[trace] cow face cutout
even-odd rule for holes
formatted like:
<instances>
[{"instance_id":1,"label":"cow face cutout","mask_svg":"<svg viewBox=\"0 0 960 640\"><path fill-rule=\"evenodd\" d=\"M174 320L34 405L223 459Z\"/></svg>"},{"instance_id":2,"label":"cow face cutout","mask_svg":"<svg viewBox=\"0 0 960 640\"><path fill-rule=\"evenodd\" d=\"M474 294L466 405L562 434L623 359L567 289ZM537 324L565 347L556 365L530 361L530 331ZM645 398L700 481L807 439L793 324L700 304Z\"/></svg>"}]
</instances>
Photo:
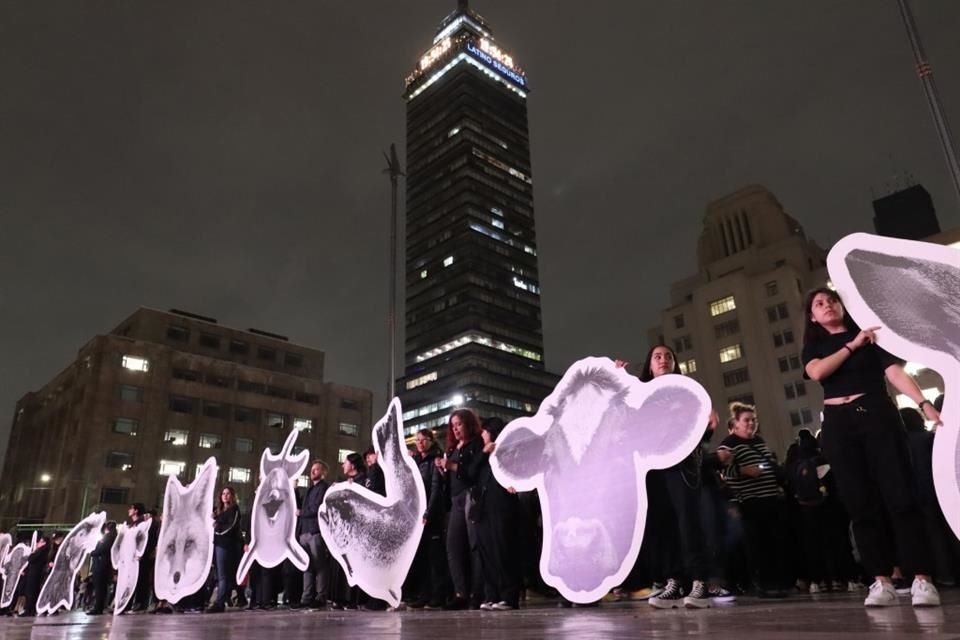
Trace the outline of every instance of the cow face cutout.
<instances>
[{"instance_id":1,"label":"cow face cutout","mask_svg":"<svg viewBox=\"0 0 960 640\"><path fill-rule=\"evenodd\" d=\"M288 558L301 571L305 571L309 564L309 557L298 541L296 533L297 507L294 488L309 459L309 450L304 450L295 455L291 454L299 432L295 428L288 436L280 453L274 456L268 448L263 451L260 464L260 480L251 511L251 538L237 570L236 578L238 583L242 582L254 561L267 568L275 567Z\"/></svg>"},{"instance_id":2,"label":"cow face cutout","mask_svg":"<svg viewBox=\"0 0 960 640\"><path fill-rule=\"evenodd\" d=\"M210 457L200 468L194 481L185 487L180 483L175 474L169 476L164 497L164 510L156 553L154 586L158 598L173 603L197 591L207 578L213 555L213 529L212 506L218 467L215 458Z\"/></svg>"},{"instance_id":3,"label":"cow face cutout","mask_svg":"<svg viewBox=\"0 0 960 640\"><path fill-rule=\"evenodd\" d=\"M140 560L144 555L148 540L150 525L150 521L142 521L131 527L122 523L117 530L117 536L111 548L111 562L117 573L114 603L114 616L122 613L133 596L139 577Z\"/></svg>"},{"instance_id":4,"label":"cow face cutout","mask_svg":"<svg viewBox=\"0 0 960 640\"><path fill-rule=\"evenodd\" d=\"M960 411L960 271L960 250L945 246L857 233L844 238L831 249L827 262L831 279L842 298L846 310L861 327L878 326L877 343L886 350L906 360L920 363L938 372L944 380L945 402L940 416L944 426L936 432L933 453L933 472L935 489L942 510L955 535L960 535Z\"/></svg>"},{"instance_id":5,"label":"cow face cutout","mask_svg":"<svg viewBox=\"0 0 960 640\"><path fill-rule=\"evenodd\" d=\"M712 406L705 390L693 380L679 375L666 375L644 384L606 358L586 358L573 364L533 417L513 419L500 435L490 462L495 477L502 486L537 491L542 505L544 537L540 566L543 579L569 600L582 603L594 602L625 580L636 559L643 538L647 504L645 477L648 470L667 468L680 462L698 446Z\"/></svg>"},{"instance_id":6,"label":"cow face cutout","mask_svg":"<svg viewBox=\"0 0 960 640\"><path fill-rule=\"evenodd\" d=\"M3 577L3 587L0 596L0 608L6 608L10 606L16 593L19 581L27 565L31 553L35 550L37 545L38 533L34 530L29 547L26 543L19 543L8 550L0 565L0 573Z\"/></svg>"},{"instance_id":7,"label":"cow face cutout","mask_svg":"<svg viewBox=\"0 0 960 640\"><path fill-rule=\"evenodd\" d=\"M331 553L342 566L351 585L358 585L371 596L382 599L395 606L400 602L402 585L412 562L423 531L423 516L426 506L426 497L422 478L403 441L402 412L399 400L394 397L386 414L373 428L372 439L385 479L386 495L382 496L363 487L350 483L336 483L327 492L318 513L321 534Z\"/></svg>"},{"instance_id":8,"label":"cow face cutout","mask_svg":"<svg viewBox=\"0 0 960 640\"><path fill-rule=\"evenodd\" d=\"M38 614L50 614L62 607L68 610L72 608L74 593L74 584L76 576L90 552L94 550L101 537L101 532L106 519L106 512L101 511L90 514L76 525L65 537L58 550L51 570L40 592L36 606Z\"/></svg>"}]
</instances>

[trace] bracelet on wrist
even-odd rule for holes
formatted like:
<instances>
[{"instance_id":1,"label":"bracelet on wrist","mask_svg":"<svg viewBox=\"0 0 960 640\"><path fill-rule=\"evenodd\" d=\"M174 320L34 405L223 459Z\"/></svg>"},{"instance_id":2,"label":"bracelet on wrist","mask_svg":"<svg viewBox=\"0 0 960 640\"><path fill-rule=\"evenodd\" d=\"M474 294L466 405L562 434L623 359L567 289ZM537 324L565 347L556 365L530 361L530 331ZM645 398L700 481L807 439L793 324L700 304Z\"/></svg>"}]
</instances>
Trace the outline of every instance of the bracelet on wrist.
<instances>
[{"instance_id":1,"label":"bracelet on wrist","mask_svg":"<svg viewBox=\"0 0 960 640\"><path fill-rule=\"evenodd\" d=\"M933 407L933 403L926 399L922 399L918 404L918 408L921 412L923 409L924 405L929 405Z\"/></svg>"},{"instance_id":2,"label":"bracelet on wrist","mask_svg":"<svg viewBox=\"0 0 960 640\"><path fill-rule=\"evenodd\" d=\"M852 355L854 351L853 350L853 349L848 346L850 345L844 344L843 347L845 349Z\"/></svg>"}]
</instances>

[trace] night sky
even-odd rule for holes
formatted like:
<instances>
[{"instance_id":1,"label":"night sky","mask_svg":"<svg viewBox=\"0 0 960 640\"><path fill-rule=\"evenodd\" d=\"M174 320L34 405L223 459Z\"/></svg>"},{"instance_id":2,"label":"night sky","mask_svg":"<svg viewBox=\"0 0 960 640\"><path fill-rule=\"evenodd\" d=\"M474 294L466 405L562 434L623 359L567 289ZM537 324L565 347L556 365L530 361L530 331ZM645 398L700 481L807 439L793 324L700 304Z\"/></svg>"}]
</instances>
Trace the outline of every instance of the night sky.
<instances>
[{"instance_id":1,"label":"night sky","mask_svg":"<svg viewBox=\"0 0 960 640\"><path fill-rule=\"evenodd\" d=\"M227 2L21 1L0 3L0 437L4 448L16 400L61 372L90 337L108 331L139 306L183 309L218 318L226 326L263 328L327 352L327 380L374 389L376 414L385 406L389 187L380 152L395 140L403 162L405 110L401 85L456 0ZM647 329L668 303L669 282L694 273L696 244L706 203L752 182L766 185L824 248L849 231L872 230L871 189L883 194L894 175L908 172L931 191L943 229L960 225L960 216L894 0L826 1L560 1L473 0L500 44L526 70L532 89L529 106L547 368L557 372L587 354L641 358ZM948 119L960 129L960 1L913 1Z\"/></svg>"}]
</instances>

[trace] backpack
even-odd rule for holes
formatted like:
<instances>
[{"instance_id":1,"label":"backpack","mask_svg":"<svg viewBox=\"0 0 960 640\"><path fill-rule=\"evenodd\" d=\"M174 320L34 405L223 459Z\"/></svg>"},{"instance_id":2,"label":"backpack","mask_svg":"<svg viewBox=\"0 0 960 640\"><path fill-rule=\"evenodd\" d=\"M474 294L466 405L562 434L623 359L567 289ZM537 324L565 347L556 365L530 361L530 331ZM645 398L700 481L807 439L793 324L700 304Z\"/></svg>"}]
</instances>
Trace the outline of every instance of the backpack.
<instances>
[{"instance_id":1,"label":"backpack","mask_svg":"<svg viewBox=\"0 0 960 640\"><path fill-rule=\"evenodd\" d=\"M793 467L790 479L790 485L794 496L800 504L805 505L818 504L824 500L827 491L817 473L817 459L812 456L797 461Z\"/></svg>"}]
</instances>

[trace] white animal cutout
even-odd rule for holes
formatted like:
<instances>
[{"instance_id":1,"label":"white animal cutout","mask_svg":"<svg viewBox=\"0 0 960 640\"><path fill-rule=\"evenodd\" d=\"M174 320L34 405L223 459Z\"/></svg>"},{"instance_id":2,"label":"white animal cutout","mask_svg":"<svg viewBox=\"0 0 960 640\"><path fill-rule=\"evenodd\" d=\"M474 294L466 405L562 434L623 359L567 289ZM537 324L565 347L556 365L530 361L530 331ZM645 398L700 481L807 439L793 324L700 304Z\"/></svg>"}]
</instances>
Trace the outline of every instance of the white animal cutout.
<instances>
[{"instance_id":1,"label":"white animal cutout","mask_svg":"<svg viewBox=\"0 0 960 640\"><path fill-rule=\"evenodd\" d=\"M518 418L510 422L499 436L489 463L499 484L522 491L537 490L541 501L544 537L539 569L545 581L572 602L592 603L625 580L637 557L644 534L647 506L645 476L649 470L668 468L682 461L698 446L709 419L711 401L705 390L694 380L680 375L666 375L644 384L607 358L590 357L573 363L533 417Z\"/></svg>"},{"instance_id":2,"label":"white animal cutout","mask_svg":"<svg viewBox=\"0 0 960 640\"><path fill-rule=\"evenodd\" d=\"M110 550L111 565L118 571L117 575L114 600L114 616L122 613L134 594L139 577L140 560L144 555L148 541L149 532L151 521L141 521L132 527L122 523L117 530L117 536Z\"/></svg>"},{"instance_id":3,"label":"white animal cutout","mask_svg":"<svg viewBox=\"0 0 960 640\"><path fill-rule=\"evenodd\" d=\"M101 532L106 519L106 512L101 511L92 513L78 523L65 537L61 544L54 560L53 566L40 592L36 607L38 615L50 614L62 607L68 610L72 608L74 596L74 585L76 577L88 556L96 547L101 538Z\"/></svg>"},{"instance_id":4,"label":"white animal cutout","mask_svg":"<svg viewBox=\"0 0 960 640\"><path fill-rule=\"evenodd\" d=\"M2 565L4 559L7 551L12 545L13 540L11 535L8 533L0 533L0 565Z\"/></svg>"},{"instance_id":5,"label":"white animal cutout","mask_svg":"<svg viewBox=\"0 0 960 640\"><path fill-rule=\"evenodd\" d=\"M254 561L267 568L275 567L288 558L301 571L305 571L309 565L309 556L299 543L296 536L297 507L294 489L298 479L306 467L309 457L308 449L292 456L292 451L299 432L295 428L288 436L280 453L274 456L268 448L263 451L260 463L260 481L251 511L251 522L250 541L238 567L236 578L238 584L242 582Z\"/></svg>"},{"instance_id":6,"label":"white animal cutout","mask_svg":"<svg viewBox=\"0 0 960 640\"><path fill-rule=\"evenodd\" d=\"M154 585L157 597L172 604L200 589L206 580L212 563L214 543L212 510L218 468L215 457L209 457L200 468L194 481L184 488L174 473L169 476L164 497L163 517L159 534L155 564Z\"/></svg>"},{"instance_id":7,"label":"white animal cutout","mask_svg":"<svg viewBox=\"0 0 960 640\"><path fill-rule=\"evenodd\" d=\"M421 475L403 440L401 407L399 399L393 398L385 415L372 429L373 445L385 477L386 497L352 483L336 483L328 490L318 513L321 534L331 553L343 568L350 585L358 585L370 596L384 600L395 607L401 600L401 587L412 562L423 531L423 517L426 507L426 496Z\"/></svg>"},{"instance_id":8,"label":"white animal cutout","mask_svg":"<svg viewBox=\"0 0 960 640\"><path fill-rule=\"evenodd\" d=\"M929 243L882 237L863 233L856 233L843 238L830 251L827 262L831 280L841 296L846 310L861 327L880 326L876 334L878 345L893 354L909 361L920 363L938 372L943 377L945 399L941 415L943 427L937 430L934 441L932 464L935 489L943 513L955 535L960 536L960 412L960 251L950 247Z\"/></svg>"},{"instance_id":9,"label":"white animal cutout","mask_svg":"<svg viewBox=\"0 0 960 640\"><path fill-rule=\"evenodd\" d=\"M38 532L34 530L29 547L24 543L19 543L7 551L6 556L0 566L0 573L4 577L2 595L0 599L0 608L6 608L10 606L13 600L18 583L28 563L29 557L36 549L38 536Z\"/></svg>"}]
</instances>

